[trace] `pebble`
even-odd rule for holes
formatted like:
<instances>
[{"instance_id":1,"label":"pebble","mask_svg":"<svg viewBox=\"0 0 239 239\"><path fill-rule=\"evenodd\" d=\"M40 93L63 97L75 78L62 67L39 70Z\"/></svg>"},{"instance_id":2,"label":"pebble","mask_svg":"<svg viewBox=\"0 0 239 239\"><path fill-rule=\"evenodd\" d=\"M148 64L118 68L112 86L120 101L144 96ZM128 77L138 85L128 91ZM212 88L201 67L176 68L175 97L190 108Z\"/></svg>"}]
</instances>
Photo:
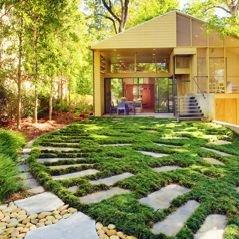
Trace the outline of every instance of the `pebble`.
<instances>
[{"instance_id":1,"label":"pebble","mask_svg":"<svg viewBox=\"0 0 239 239\"><path fill-rule=\"evenodd\" d=\"M114 224L110 224L106 227L107 226L103 226L103 224L99 222L97 222L96 225L97 234L98 234L100 239L137 239L136 237L132 236L125 235L123 232L119 231L117 231L116 226Z\"/></svg>"},{"instance_id":2,"label":"pebble","mask_svg":"<svg viewBox=\"0 0 239 239\"><path fill-rule=\"evenodd\" d=\"M27 232L34 229L57 223L61 219L70 217L73 213L77 212L77 209L70 207L69 209L69 205L65 205L51 212L42 212L38 214L35 213L28 216L26 211L18 207L12 202L4 205L0 205L0 229L1 239L20 239L25 237Z\"/></svg>"}]
</instances>

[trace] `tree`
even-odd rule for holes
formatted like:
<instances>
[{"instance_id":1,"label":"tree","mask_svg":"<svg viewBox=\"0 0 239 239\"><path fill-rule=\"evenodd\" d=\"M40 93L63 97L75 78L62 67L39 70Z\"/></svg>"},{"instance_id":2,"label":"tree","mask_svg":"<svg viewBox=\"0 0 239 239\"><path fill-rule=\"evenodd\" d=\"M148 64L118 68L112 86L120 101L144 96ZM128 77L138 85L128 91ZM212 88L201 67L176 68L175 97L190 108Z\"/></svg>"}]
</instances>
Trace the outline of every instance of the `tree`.
<instances>
[{"instance_id":1,"label":"tree","mask_svg":"<svg viewBox=\"0 0 239 239\"><path fill-rule=\"evenodd\" d=\"M209 27L213 28L217 28L222 34L229 34L238 35L239 37L239 1L237 0L205 0L202 5L202 0L195 0L189 3L185 10L188 13L195 16L205 20L209 23ZM218 10L220 10L222 14L219 17L218 13Z\"/></svg>"},{"instance_id":2,"label":"tree","mask_svg":"<svg viewBox=\"0 0 239 239\"><path fill-rule=\"evenodd\" d=\"M128 26L133 26L138 24L149 20L155 17L166 13L170 11L178 9L179 5L179 1L175 0L151 0L149 4L149 0L139 0L141 1L136 1L132 3L129 11L129 15Z\"/></svg>"},{"instance_id":3,"label":"tree","mask_svg":"<svg viewBox=\"0 0 239 239\"><path fill-rule=\"evenodd\" d=\"M129 6L130 0L102 0L102 4L104 8L105 12L104 10L103 13L98 13L98 14L111 21L113 25L115 32L115 33L119 33L125 30L126 25L128 18Z\"/></svg>"}]
</instances>

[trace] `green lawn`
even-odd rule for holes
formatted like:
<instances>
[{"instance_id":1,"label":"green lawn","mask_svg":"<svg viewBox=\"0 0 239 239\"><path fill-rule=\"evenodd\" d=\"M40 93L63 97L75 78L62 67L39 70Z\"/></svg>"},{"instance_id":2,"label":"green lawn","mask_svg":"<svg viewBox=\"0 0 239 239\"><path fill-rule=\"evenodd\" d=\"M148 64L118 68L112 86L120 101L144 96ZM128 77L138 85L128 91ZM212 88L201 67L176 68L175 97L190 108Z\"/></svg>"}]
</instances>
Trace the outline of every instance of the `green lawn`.
<instances>
[{"instance_id":1,"label":"green lawn","mask_svg":"<svg viewBox=\"0 0 239 239\"><path fill-rule=\"evenodd\" d=\"M45 146L56 146L61 142L61 146L69 147L69 143L80 143L72 146L80 148L80 151L69 153L56 152L34 150L29 160L32 171L42 184L54 192L66 202L105 224L113 223L121 230L128 234L132 234L140 238L168 238L163 235L153 235L150 231L150 227L155 223L162 220L169 214L185 203L190 199L200 202L200 206L175 238L186 239L193 238L193 234L199 229L207 215L212 213L227 214L228 220L225 239L234 239L239 238L239 193L235 190L239 183L239 137L235 135L229 130L214 124L197 122L193 123L178 123L173 121L150 118L128 118L95 118L89 121L73 124L62 130L41 137L35 144ZM110 187L103 185L92 186L88 180L102 178L119 174L124 172L131 172L134 176L117 183L119 187L130 190L131 193L114 197L89 206L79 203L78 197ZM175 199L168 209L155 211L149 207L141 205L137 200L171 183L178 183L192 190L188 193ZM52 157L84 157L77 163L94 163L94 168L101 171L95 175L62 181L53 181L50 175L58 175L90 168L86 166L72 167L62 170L51 169L47 166L73 163L72 160L50 163L43 165L36 162L37 157L45 158ZM152 168L164 165L176 165L183 168L176 171L157 173ZM140 154L139 150L169 154L168 156L156 158ZM202 157L213 157L226 165L212 165L204 161ZM204 146L231 154L233 156L224 157L204 149ZM128 143L132 145L123 147L102 147L101 144L114 144L117 143ZM231 141L230 145L214 145L212 141L223 140ZM67 187L78 185L80 189L75 193L68 192ZM156 144L165 142L166 146L160 146Z\"/></svg>"},{"instance_id":2,"label":"green lawn","mask_svg":"<svg viewBox=\"0 0 239 239\"><path fill-rule=\"evenodd\" d=\"M21 186L18 179L18 175L19 173L16 166L17 157L19 152L23 146L25 142L25 140L21 134L11 131L0 129L0 201L4 200L5 199L10 195L20 190Z\"/></svg>"}]
</instances>

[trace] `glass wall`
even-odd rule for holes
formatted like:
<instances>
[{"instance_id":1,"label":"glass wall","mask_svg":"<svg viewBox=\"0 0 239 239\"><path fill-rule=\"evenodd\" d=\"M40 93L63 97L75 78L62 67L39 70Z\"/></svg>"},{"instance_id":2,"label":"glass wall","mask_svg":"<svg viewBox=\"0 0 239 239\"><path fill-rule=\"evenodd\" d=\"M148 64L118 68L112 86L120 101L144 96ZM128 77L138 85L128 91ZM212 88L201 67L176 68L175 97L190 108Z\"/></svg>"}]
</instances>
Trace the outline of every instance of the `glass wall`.
<instances>
[{"instance_id":1,"label":"glass wall","mask_svg":"<svg viewBox=\"0 0 239 239\"><path fill-rule=\"evenodd\" d=\"M205 48L199 48L197 51L197 85L198 85L197 89L198 93L202 93L202 92L206 93L208 90L208 79L207 62L207 49Z\"/></svg>"},{"instance_id":2,"label":"glass wall","mask_svg":"<svg viewBox=\"0 0 239 239\"><path fill-rule=\"evenodd\" d=\"M224 61L224 49L222 48L210 48L209 51L209 87L210 93L224 93L225 91L224 70L225 72Z\"/></svg>"}]
</instances>

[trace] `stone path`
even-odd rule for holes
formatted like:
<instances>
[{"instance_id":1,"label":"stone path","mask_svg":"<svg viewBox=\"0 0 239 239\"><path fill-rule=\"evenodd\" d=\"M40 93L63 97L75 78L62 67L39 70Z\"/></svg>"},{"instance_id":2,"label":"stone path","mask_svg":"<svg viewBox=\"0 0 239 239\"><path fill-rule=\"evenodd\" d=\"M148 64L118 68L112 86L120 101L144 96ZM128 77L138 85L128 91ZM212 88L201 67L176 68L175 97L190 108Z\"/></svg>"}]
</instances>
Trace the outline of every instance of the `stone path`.
<instances>
[{"instance_id":1,"label":"stone path","mask_svg":"<svg viewBox=\"0 0 239 239\"><path fill-rule=\"evenodd\" d=\"M52 239L97 239L99 238L96 232L95 227L95 221L90 218L84 214L80 212L77 212L67 219L63 219L59 221L59 222L53 225L51 225L33 230L27 233L26 238L27 239L47 239L45 238Z\"/></svg>"},{"instance_id":2,"label":"stone path","mask_svg":"<svg viewBox=\"0 0 239 239\"><path fill-rule=\"evenodd\" d=\"M174 147L176 147L177 148L182 146L176 145L175 145L164 143L156 143L156 145L166 147L171 147L169 148Z\"/></svg>"},{"instance_id":3,"label":"stone path","mask_svg":"<svg viewBox=\"0 0 239 239\"><path fill-rule=\"evenodd\" d=\"M40 163L53 163L61 161L65 161L69 160L76 161L84 159L82 158L39 158L36 160Z\"/></svg>"},{"instance_id":4,"label":"stone path","mask_svg":"<svg viewBox=\"0 0 239 239\"><path fill-rule=\"evenodd\" d=\"M123 143L121 144L103 144L100 146L105 147L120 147L131 146L131 144L128 144L124 143L126 144Z\"/></svg>"},{"instance_id":5,"label":"stone path","mask_svg":"<svg viewBox=\"0 0 239 239\"><path fill-rule=\"evenodd\" d=\"M143 198L139 200L139 202L152 208L155 210L161 209L165 209L169 207L170 207L170 203L176 198L179 196L184 194L190 191L190 189L188 189L179 185L175 184L171 184L167 186L162 188L159 190L150 194L146 197Z\"/></svg>"},{"instance_id":6,"label":"stone path","mask_svg":"<svg viewBox=\"0 0 239 239\"><path fill-rule=\"evenodd\" d=\"M89 169L85 170L77 172L61 175L53 176L51 177L55 180L59 180L70 179L79 177L83 177L91 175L93 175L99 172L98 170L92 169Z\"/></svg>"},{"instance_id":7,"label":"stone path","mask_svg":"<svg viewBox=\"0 0 239 239\"><path fill-rule=\"evenodd\" d=\"M187 220L191 217L194 212L199 206L200 205L197 201L191 200L184 205L180 207L174 212L167 217L166 218L166 219L153 225L152 230L151 228L152 233L156 235L161 233L167 235L165 236L171 237L176 236L178 233L183 227Z\"/></svg>"},{"instance_id":8,"label":"stone path","mask_svg":"<svg viewBox=\"0 0 239 239\"><path fill-rule=\"evenodd\" d=\"M164 157L169 155L167 154L159 153L144 151L137 151L145 155L158 158L160 157Z\"/></svg>"},{"instance_id":9,"label":"stone path","mask_svg":"<svg viewBox=\"0 0 239 239\"><path fill-rule=\"evenodd\" d=\"M134 176L134 175L128 172L124 173L121 174L117 175L116 175L109 177L96 180L92 181L89 182L93 185L95 185L104 184L108 186L111 186L118 182L123 180L132 176Z\"/></svg>"},{"instance_id":10,"label":"stone path","mask_svg":"<svg viewBox=\"0 0 239 239\"><path fill-rule=\"evenodd\" d=\"M159 172L164 172L173 171L179 169L181 169L181 167L177 166L163 166L159 167L153 168L154 171Z\"/></svg>"},{"instance_id":11,"label":"stone path","mask_svg":"<svg viewBox=\"0 0 239 239\"><path fill-rule=\"evenodd\" d=\"M220 145L224 145L231 144L231 142L230 141L222 140L217 140L212 142L211 143L211 144Z\"/></svg>"},{"instance_id":12,"label":"stone path","mask_svg":"<svg viewBox=\"0 0 239 239\"><path fill-rule=\"evenodd\" d=\"M37 194L41 193L45 191L43 187L34 179L29 170L29 168L25 161L30 155L32 146L34 142L33 140L27 143L22 152L22 154L20 157L20 163L18 166L18 168L21 173L20 177L22 177L22 183L25 188L26 188L28 193L33 194Z\"/></svg>"},{"instance_id":13,"label":"stone path","mask_svg":"<svg viewBox=\"0 0 239 239\"><path fill-rule=\"evenodd\" d=\"M49 151L64 152L78 151L82 150L78 148L73 148L61 147L57 147L45 146L41 146L40 149L41 151L45 150Z\"/></svg>"},{"instance_id":14,"label":"stone path","mask_svg":"<svg viewBox=\"0 0 239 239\"><path fill-rule=\"evenodd\" d=\"M52 211L64 205L64 203L58 197L53 194L49 192L45 192L25 199L15 201L15 204L19 207L23 209L29 214L38 213L48 211Z\"/></svg>"},{"instance_id":15,"label":"stone path","mask_svg":"<svg viewBox=\"0 0 239 239\"><path fill-rule=\"evenodd\" d=\"M199 230L194 236L194 239L223 239L224 232L227 222L227 217L223 215L213 214L208 216Z\"/></svg>"},{"instance_id":16,"label":"stone path","mask_svg":"<svg viewBox=\"0 0 239 239\"><path fill-rule=\"evenodd\" d=\"M92 166L94 164L89 164L84 163L80 164L74 164L60 165L52 166L48 166L48 168L52 169L56 170L54 169L60 169L58 170L62 169L66 169L74 167L88 166Z\"/></svg>"},{"instance_id":17,"label":"stone path","mask_svg":"<svg viewBox=\"0 0 239 239\"><path fill-rule=\"evenodd\" d=\"M204 161L210 164L215 165L220 165L224 166L225 164L222 162L216 159L212 158L203 158Z\"/></svg>"},{"instance_id":18,"label":"stone path","mask_svg":"<svg viewBox=\"0 0 239 239\"><path fill-rule=\"evenodd\" d=\"M87 195L79 198L81 203L83 204L87 204L96 203L101 201L112 197L117 195L129 193L131 192L128 190L122 189L118 187L114 187L108 190L97 192L90 194Z\"/></svg>"},{"instance_id":19,"label":"stone path","mask_svg":"<svg viewBox=\"0 0 239 239\"><path fill-rule=\"evenodd\" d=\"M232 155L221 151L209 148L203 147L201 148L208 151L210 151L217 154L221 156L226 156L224 157L232 156Z\"/></svg>"}]
</instances>

